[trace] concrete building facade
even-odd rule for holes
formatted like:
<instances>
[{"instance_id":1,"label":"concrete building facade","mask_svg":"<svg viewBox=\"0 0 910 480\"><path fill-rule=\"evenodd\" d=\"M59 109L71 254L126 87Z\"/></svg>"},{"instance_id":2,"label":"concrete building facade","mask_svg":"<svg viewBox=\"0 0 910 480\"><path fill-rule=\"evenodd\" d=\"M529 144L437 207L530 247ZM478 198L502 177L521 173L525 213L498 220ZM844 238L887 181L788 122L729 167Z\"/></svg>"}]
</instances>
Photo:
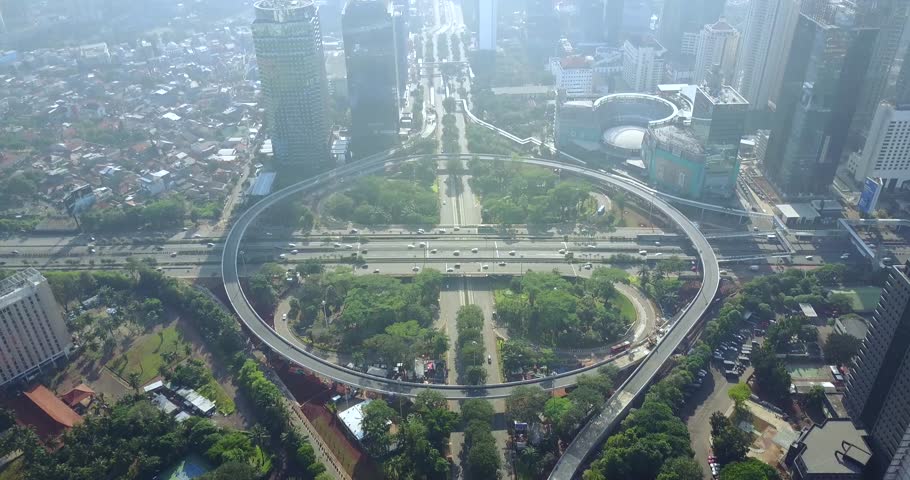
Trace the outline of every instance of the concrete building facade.
<instances>
[{"instance_id":1,"label":"concrete building facade","mask_svg":"<svg viewBox=\"0 0 910 480\"><path fill-rule=\"evenodd\" d=\"M906 181L910 181L910 106L895 106L889 103L881 103L878 108L868 131L862 150L849 155L846 169L852 174L854 181L861 183L866 177L881 178L885 190L903 189Z\"/></svg>"},{"instance_id":2,"label":"concrete building facade","mask_svg":"<svg viewBox=\"0 0 910 480\"><path fill-rule=\"evenodd\" d=\"M908 265L888 267L888 276L878 304L874 311L870 327L846 380L845 406L851 417L869 432L876 463L882 470L894 461L905 464L908 434L910 426L910 279L907 275Z\"/></svg>"},{"instance_id":3,"label":"concrete building facade","mask_svg":"<svg viewBox=\"0 0 910 480\"><path fill-rule=\"evenodd\" d=\"M392 147L399 141L399 106L398 49L393 19L394 11L389 0L349 0L342 14L342 30L345 51L349 102L351 110L351 150L355 159L364 157Z\"/></svg>"},{"instance_id":4,"label":"concrete building facade","mask_svg":"<svg viewBox=\"0 0 910 480\"><path fill-rule=\"evenodd\" d=\"M731 83L733 75L740 35L738 31L723 19L721 19L714 23L705 25L698 36L695 66L695 84L699 84L706 80L709 74L713 72L720 75L727 83Z\"/></svg>"},{"instance_id":5,"label":"concrete building facade","mask_svg":"<svg viewBox=\"0 0 910 480\"><path fill-rule=\"evenodd\" d=\"M571 57L553 58L552 67L557 90L564 91L567 98L589 97L593 95L593 89L594 71L593 66L594 62L593 58L580 55L570 56Z\"/></svg>"},{"instance_id":6,"label":"concrete building facade","mask_svg":"<svg viewBox=\"0 0 910 480\"><path fill-rule=\"evenodd\" d=\"M833 14L824 16L800 15L786 64L783 82L764 165L766 176L785 198L826 195L831 184L845 147L851 119L856 107L857 95L868 66L877 33L875 29L857 27L850 4L838 4Z\"/></svg>"},{"instance_id":7,"label":"concrete building facade","mask_svg":"<svg viewBox=\"0 0 910 480\"><path fill-rule=\"evenodd\" d=\"M799 15L799 0L753 0L750 4L745 27L741 41L732 85L746 98L752 110L765 110L769 108L769 104L776 105L783 78L785 64L783 60L789 52Z\"/></svg>"},{"instance_id":8,"label":"concrete building facade","mask_svg":"<svg viewBox=\"0 0 910 480\"><path fill-rule=\"evenodd\" d=\"M477 14L478 16L478 49L486 51L495 51L497 47L497 31L498 9L498 0L479 1Z\"/></svg>"},{"instance_id":9,"label":"concrete building facade","mask_svg":"<svg viewBox=\"0 0 910 480\"><path fill-rule=\"evenodd\" d=\"M666 50L654 37L649 36L633 37L625 41L623 48L623 79L633 91L641 93L650 93L656 91L657 86L662 80L665 69L665 61L664 57Z\"/></svg>"},{"instance_id":10,"label":"concrete building facade","mask_svg":"<svg viewBox=\"0 0 910 480\"><path fill-rule=\"evenodd\" d=\"M279 164L293 167L296 174L306 178L326 169L329 164L328 147L331 131L328 109L328 86L321 32L315 4L311 1L292 2L285 0L261 0L255 4L255 19L251 26L262 87L262 97L265 110L264 122L270 134L275 158Z\"/></svg>"},{"instance_id":11,"label":"concrete building facade","mask_svg":"<svg viewBox=\"0 0 910 480\"><path fill-rule=\"evenodd\" d=\"M30 268L0 281L0 348L4 354L0 358L0 385L31 375L58 359L67 356L72 348L72 342L59 306L56 301L47 281L37 270Z\"/></svg>"}]
</instances>

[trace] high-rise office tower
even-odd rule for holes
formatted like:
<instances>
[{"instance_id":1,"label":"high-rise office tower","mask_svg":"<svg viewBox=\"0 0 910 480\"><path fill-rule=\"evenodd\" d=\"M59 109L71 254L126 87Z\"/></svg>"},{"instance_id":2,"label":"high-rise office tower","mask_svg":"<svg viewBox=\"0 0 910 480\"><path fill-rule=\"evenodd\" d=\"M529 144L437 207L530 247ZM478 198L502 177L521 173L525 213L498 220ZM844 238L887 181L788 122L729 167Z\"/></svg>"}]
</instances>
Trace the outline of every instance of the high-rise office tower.
<instances>
[{"instance_id":1,"label":"high-rise office tower","mask_svg":"<svg viewBox=\"0 0 910 480\"><path fill-rule=\"evenodd\" d=\"M389 148L398 142L399 124L398 64L395 37L395 25L392 19L392 8L389 0L349 0L343 12L342 28L347 70L348 93L351 111L351 151L355 158L362 158Z\"/></svg>"},{"instance_id":2,"label":"high-rise office tower","mask_svg":"<svg viewBox=\"0 0 910 480\"><path fill-rule=\"evenodd\" d=\"M732 78L740 36L738 31L723 19L721 19L714 23L705 25L698 37L696 55L694 78L696 84L705 81L709 73L718 75L728 84L732 83Z\"/></svg>"},{"instance_id":3,"label":"high-rise office tower","mask_svg":"<svg viewBox=\"0 0 910 480\"><path fill-rule=\"evenodd\" d=\"M684 38L687 34L694 38L705 25L716 23L723 14L726 0L665 0L659 20L658 39L666 47L672 58L677 59L684 54L683 50Z\"/></svg>"},{"instance_id":4,"label":"high-rise office tower","mask_svg":"<svg viewBox=\"0 0 910 480\"><path fill-rule=\"evenodd\" d=\"M603 19L602 21L605 29L606 41L612 45L620 45L624 39L621 27L624 8L624 0L604 0L604 8L602 14Z\"/></svg>"},{"instance_id":5,"label":"high-rise office tower","mask_svg":"<svg viewBox=\"0 0 910 480\"><path fill-rule=\"evenodd\" d=\"M867 133L878 105L883 99L892 100L895 80L905 63L900 62L899 53L902 40L910 32L906 32L910 15L910 0L880 0L875 2L860 3L861 22L863 25L879 29L879 33L866 76L859 94L859 102L851 126L851 132L857 141L861 141ZM908 39L904 39L904 49Z\"/></svg>"},{"instance_id":6,"label":"high-rise office tower","mask_svg":"<svg viewBox=\"0 0 910 480\"><path fill-rule=\"evenodd\" d=\"M606 0L578 0L576 4L577 8L577 13L580 20L582 40L586 42L603 42L605 38L604 12Z\"/></svg>"},{"instance_id":7,"label":"high-rise office tower","mask_svg":"<svg viewBox=\"0 0 910 480\"><path fill-rule=\"evenodd\" d=\"M322 40L316 7L312 0L261 0L255 4L255 19L251 27L262 87L262 92L265 109L265 124L269 131L276 161L285 168L292 168L295 175L309 177L329 167L328 147L331 128L328 111L328 89Z\"/></svg>"},{"instance_id":8,"label":"high-rise office tower","mask_svg":"<svg viewBox=\"0 0 910 480\"><path fill-rule=\"evenodd\" d=\"M664 57L666 50L653 36L648 35L640 37L632 36L623 43L623 66L622 75L625 82L636 92L651 93L657 90L657 85L662 81L666 63Z\"/></svg>"},{"instance_id":9,"label":"high-rise office tower","mask_svg":"<svg viewBox=\"0 0 910 480\"><path fill-rule=\"evenodd\" d=\"M552 56L555 52L560 33L558 17L555 10L553 0L525 0L526 23L525 28L525 43L533 60L536 62L541 60L545 62L548 57Z\"/></svg>"},{"instance_id":10,"label":"high-rise office tower","mask_svg":"<svg viewBox=\"0 0 910 480\"><path fill-rule=\"evenodd\" d=\"M477 13L478 15L478 49L485 51L495 51L497 46L498 0L484 0L479 2Z\"/></svg>"},{"instance_id":11,"label":"high-rise office tower","mask_svg":"<svg viewBox=\"0 0 910 480\"><path fill-rule=\"evenodd\" d=\"M406 98L407 92L407 83L409 76L409 61L408 57L409 47L409 32L410 20L406 1L396 0L393 5L394 11L393 15L397 66L398 90L399 98L402 99Z\"/></svg>"},{"instance_id":12,"label":"high-rise office tower","mask_svg":"<svg viewBox=\"0 0 910 480\"><path fill-rule=\"evenodd\" d=\"M0 281L0 352L0 385L35 373L40 369L69 354L72 347L72 342L59 306L56 301L47 281L37 270L29 268Z\"/></svg>"},{"instance_id":13,"label":"high-rise office tower","mask_svg":"<svg viewBox=\"0 0 910 480\"><path fill-rule=\"evenodd\" d=\"M733 84L754 110L765 110L769 108L769 103L776 105L785 67L785 59L790 49L799 14L799 0L752 0L749 6L745 29L740 44Z\"/></svg>"},{"instance_id":14,"label":"high-rise office tower","mask_svg":"<svg viewBox=\"0 0 910 480\"><path fill-rule=\"evenodd\" d=\"M848 158L847 168L857 183L862 184L867 177L878 178L882 180L883 189L889 191L900 190L910 179L910 105L894 105L883 101L879 106L869 128L860 152L851 152Z\"/></svg>"},{"instance_id":15,"label":"high-rise office tower","mask_svg":"<svg viewBox=\"0 0 910 480\"><path fill-rule=\"evenodd\" d=\"M853 420L861 424L870 435L874 454L874 462L882 472L893 462L897 463L894 470L898 470L906 455L908 444L904 440L910 440L908 429L910 425L910 344L910 279L907 275L909 266L905 265L888 267L888 276L868 331L846 381L845 405Z\"/></svg>"},{"instance_id":16,"label":"high-rise office tower","mask_svg":"<svg viewBox=\"0 0 910 480\"><path fill-rule=\"evenodd\" d=\"M697 87L693 106L691 126L695 135L703 145L710 148L723 147L738 152L745 127L745 123L748 110L748 103L734 88L722 84L720 75L712 73L705 85Z\"/></svg>"},{"instance_id":17,"label":"high-rise office tower","mask_svg":"<svg viewBox=\"0 0 910 480\"><path fill-rule=\"evenodd\" d=\"M856 107L857 97L874 47L877 30L855 26L851 5L845 2L832 5L833 14L822 17L800 14L786 64L782 87L764 164L765 174L785 197L822 195L827 193L843 151L851 119Z\"/></svg>"}]
</instances>

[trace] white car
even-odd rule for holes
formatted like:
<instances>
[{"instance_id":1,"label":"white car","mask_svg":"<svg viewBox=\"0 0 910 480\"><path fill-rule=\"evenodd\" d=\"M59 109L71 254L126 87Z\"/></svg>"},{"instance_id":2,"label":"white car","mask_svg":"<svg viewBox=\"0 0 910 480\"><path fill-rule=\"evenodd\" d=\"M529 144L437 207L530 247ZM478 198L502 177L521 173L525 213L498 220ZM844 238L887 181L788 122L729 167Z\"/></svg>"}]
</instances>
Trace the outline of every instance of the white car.
<instances>
[{"instance_id":1,"label":"white car","mask_svg":"<svg viewBox=\"0 0 910 480\"><path fill-rule=\"evenodd\" d=\"M413 268L412 266L412 271L414 272L418 272L420 269L420 267L418 266L414 266Z\"/></svg>"},{"instance_id":2,"label":"white car","mask_svg":"<svg viewBox=\"0 0 910 480\"><path fill-rule=\"evenodd\" d=\"M417 231L418 234L425 234L425 230L421 228L420 227Z\"/></svg>"},{"instance_id":3,"label":"white car","mask_svg":"<svg viewBox=\"0 0 910 480\"><path fill-rule=\"evenodd\" d=\"M294 255L295 255L299 253L300 252L296 249L294 249L289 252Z\"/></svg>"},{"instance_id":4,"label":"white car","mask_svg":"<svg viewBox=\"0 0 910 480\"><path fill-rule=\"evenodd\" d=\"M559 249L558 252L560 254L564 254L566 253L566 249Z\"/></svg>"},{"instance_id":5,"label":"white car","mask_svg":"<svg viewBox=\"0 0 910 480\"><path fill-rule=\"evenodd\" d=\"M426 243L425 242L421 242L417 245L421 248L425 248L426 247Z\"/></svg>"},{"instance_id":6,"label":"white car","mask_svg":"<svg viewBox=\"0 0 910 480\"><path fill-rule=\"evenodd\" d=\"M476 248L472 248L471 251L473 253L478 253L478 248L474 247Z\"/></svg>"},{"instance_id":7,"label":"white car","mask_svg":"<svg viewBox=\"0 0 910 480\"><path fill-rule=\"evenodd\" d=\"M442 228L439 228L438 231L440 234L444 234L446 233L446 229Z\"/></svg>"},{"instance_id":8,"label":"white car","mask_svg":"<svg viewBox=\"0 0 910 480\"><path fill-rule=\"evenodd\" d=\"M285 254L280 254L279 257L281 259L286 259L287 257L287 255Z\"/></svg>"},{"instance_id":9,"label":"white car","mask_svg":"<svg viewBox=\"0 0 910 480\"><path fill-rule=\"evenodd\" d=\"M177 257L178 253L176 252L171 252L170 255L171 258L173 258Z\"/></svg>"},{"instance_id":10,"label":"white car","mask_svg":"<svg viewBox=\"0 0 910 480\"><path fill-rule=\"evenodd\" d=\"M507 253L511 256L515 256L516 255L516 251L514 250L512 250Z\"/></svg>"},{"instance_id":11,"label":"white car","mask_svg":"<svg viewBox=\"0 0 910 480\"><path fill-rule=\"evenodd\" d=\"M379 272L381 271L377 268L378 269L374 269L373 272L375 274L381 273Z\"/></svg>"},{"instance_id":12,"label":"white car","mask_svg":"<svg viewBox=\"0 0 910 480\"><path fill-rule=\"evenodd\" d=\"M434 248L435 249L431 249L430 252L431 254L435 254L439 251L438 250Z\"/></svg>"},{"instance_id":13,"label":"white car","mask_svg":"<svg viewBox=\"0 0 910 480\"><path fill-rule=\"evenodd\" d=\"M497 264L500 266L506 266L506 262L505 261L501 261Z\"/></svg>"},{"instance_id":14,"label":"white car","mask_svg":"<svg viewBox=\"0 0 910 480\"><path fill-rule=\"evenodd\" d=\"M640 250L638 253L643 256L647 256L648 253L647 250Z\"/></svg>"},{"instance_id":15,"label":"white car","mask_svg":"<svg viewBox=\"0 0 910 480\"><path fill-rule=\"evenodd\" d=\"M207 247L212 248L216 245L213 243L209 242L208 244L207 242Z\"/></svg>"},{"instance_id":16,"label":"white car","mask_svg":"<svg viewBox=\"0 0 910 480\"><path fill-rule=\"evenodd\" d=\"M289 314L285 313L282 316L282 320L286 320L288 315Z\"/></svg>"},{"instance_id":17,"label":"white car","mask_svg":"<svg viewBox=\"0 0 910 480\"><path fill-rule=\"evenodd\" d=\"M456 226L455 227L454 225L453 230L457 232L458 231L460 231L460 227Z\"/></svg>"},{"instance_id":18,"label":"white car","mask_svg":"<svg viewBox=\"0 0 910 480\"><path fill-rule=\"evenodd\" d=\"M591 263L587 263L584 265L584 269L589 270L593 269L592 268L592 264Z\"/></svg>"},{"instance_id":19,"label":"white car","mask_svg":"<svg viewBox=\"0 0 910 480\"><path fill-rule=\"evenodd\" d=\"M454 252L453 250L453 256L460 256L460 252L459 250L455 250Z\"/></svg>"},{"instance_id":20,"label":"white car","mask_svg":"<svg viewBox=\"0 0 910 480\"><path fill-rule=\"evenodd\" d=\"M339 243L335 243L333 244L334 248L340 248L342 245Z\"/></svg>"},{"instance_id":21,"label":"white car","mask_svg":"<svg viewBox=\"0 0 910 480\"><path fill-rule=\"evenodd\" d=\"M288 247L292 249L295 248L296 248L296 244L294 243L288 243Z\"/></svg>"},{"instance_id":22,"label":"white car","mask_svg":"<svg viewBox=\"0 0 910 480\"><path fill-rule=\"evenodd\" d=\"M845 253L840 256L841 261L842 260L846 260L849 259L850 255L849 253Z\"/></svg>"},{"instance_id":23,"label":"white car","mask_svg":"<svg viewBox=\"0 0 910 480\"><path fill-rule=\"evenodd\" d=\"M415 247L415 245L413 244L408 244L407 247L409 249L414 249Z\"/></svg>"},{"instance_id":24,"label":"white car","mask_svg":"<svg viewBox=\"0 0 910 480\"><path fill-rule=\"evenodd\" d=\"M806 255L805 258L808 261L812 261L814 258L814 256L810 255Z\"/></svg>"},{"instance_id":25,"label":"white car","mask_svg":"<svg viewBox=\"0 0 910 480\"><path fill-rule=\"evenodd\" d=\"M449 266L446 270L447 273L454 273L454 268L450 267Z\"/></svg>"},{"instance_id":26,"label":"white car","mask_svg":"<svg viewBox=\"0 0 910 480\"><path fill-rule=\"evenodd\" d=\"M197 233L192 235L193 238L200 238L203 237L199 234Z\"/></svg>"}]
</instances>

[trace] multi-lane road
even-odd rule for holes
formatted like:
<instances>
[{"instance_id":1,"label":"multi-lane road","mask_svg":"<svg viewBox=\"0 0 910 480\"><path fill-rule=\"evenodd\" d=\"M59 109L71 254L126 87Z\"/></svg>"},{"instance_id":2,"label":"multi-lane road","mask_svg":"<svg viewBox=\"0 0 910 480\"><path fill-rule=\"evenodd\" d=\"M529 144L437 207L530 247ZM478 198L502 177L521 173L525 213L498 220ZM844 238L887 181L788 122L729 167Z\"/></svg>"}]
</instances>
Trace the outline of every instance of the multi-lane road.
<instances>
[{"instance_id":1,"label":"multi-lane road","mask_svg":"<svg viewBox=\"0 0 910 480\"><path fill-rule=\"evenodd\" d=\"M341 168L279 191L250 208L238 218L228 235L223 250L222 276L229 300L244 323L259 340L287 359L324 377L369 390L396 394L413 395L424 389L433 389L451 400L479 396L498 398L508 396L517 385L535 383L547 388L559 388L572 385L581 371L570 372L540 380L478 386L427 385L402 382L377 377L336 365L310 354L279 335L259 317L246 300L239 281L238 261L245 232L264 210L281 199L315 190L328 180L353 175L364 175L383 167L386 162L404 160L379 157ZM719 270L716 258L706 238L684 215L640 186L617 176L581 167L540 159L517 160L499 156L480 156L481 160L522 162L552 168L561 168L599 183L624 190L644 201L649 201L691 241L691 247L699 256L703 278L702 288L692 302L684 310L654 351L650 352L595 419L585 427L560 460L553 474L553 478L571 478L589 455L628 409L634 399L641 395L670 356L702 318L717 290L719 282ZM461 159L467 156L449 156Z\"/></svg>"}]
</instances>

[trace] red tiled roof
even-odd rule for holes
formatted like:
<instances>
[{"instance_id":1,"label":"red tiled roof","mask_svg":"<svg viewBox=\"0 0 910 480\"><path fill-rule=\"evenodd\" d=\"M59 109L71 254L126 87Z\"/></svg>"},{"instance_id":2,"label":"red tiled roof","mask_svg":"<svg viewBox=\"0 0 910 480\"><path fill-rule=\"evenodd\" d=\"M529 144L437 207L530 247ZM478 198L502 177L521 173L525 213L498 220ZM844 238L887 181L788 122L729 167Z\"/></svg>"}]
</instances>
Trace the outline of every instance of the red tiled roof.
<instances>
[{"instance_id":1,"label":"red tiled roof","mask_svg":"<svg viewBox=\"0 0 910 480\"><path fill-rule=\"evenodd\" d=\"M34 426L41 438L45 438L58 435L65 429L70 428L81 422L82 418L44 386L39 384L26 391L14 409L17 414L17 420L22 424Z\"/></svg>"},{"instance_id":2,"label":"red tiled roof","mask_svg":"<svg viewBox=\"0 0 910 480\"><path fill-rule=\"evenodd\" d=\"M83 383L78 385L66 393L61 396L61 400L70 407L73 407L82 402L88 398L94 397L95 393L92 389Z\"/></svg>"}]
</instances>

